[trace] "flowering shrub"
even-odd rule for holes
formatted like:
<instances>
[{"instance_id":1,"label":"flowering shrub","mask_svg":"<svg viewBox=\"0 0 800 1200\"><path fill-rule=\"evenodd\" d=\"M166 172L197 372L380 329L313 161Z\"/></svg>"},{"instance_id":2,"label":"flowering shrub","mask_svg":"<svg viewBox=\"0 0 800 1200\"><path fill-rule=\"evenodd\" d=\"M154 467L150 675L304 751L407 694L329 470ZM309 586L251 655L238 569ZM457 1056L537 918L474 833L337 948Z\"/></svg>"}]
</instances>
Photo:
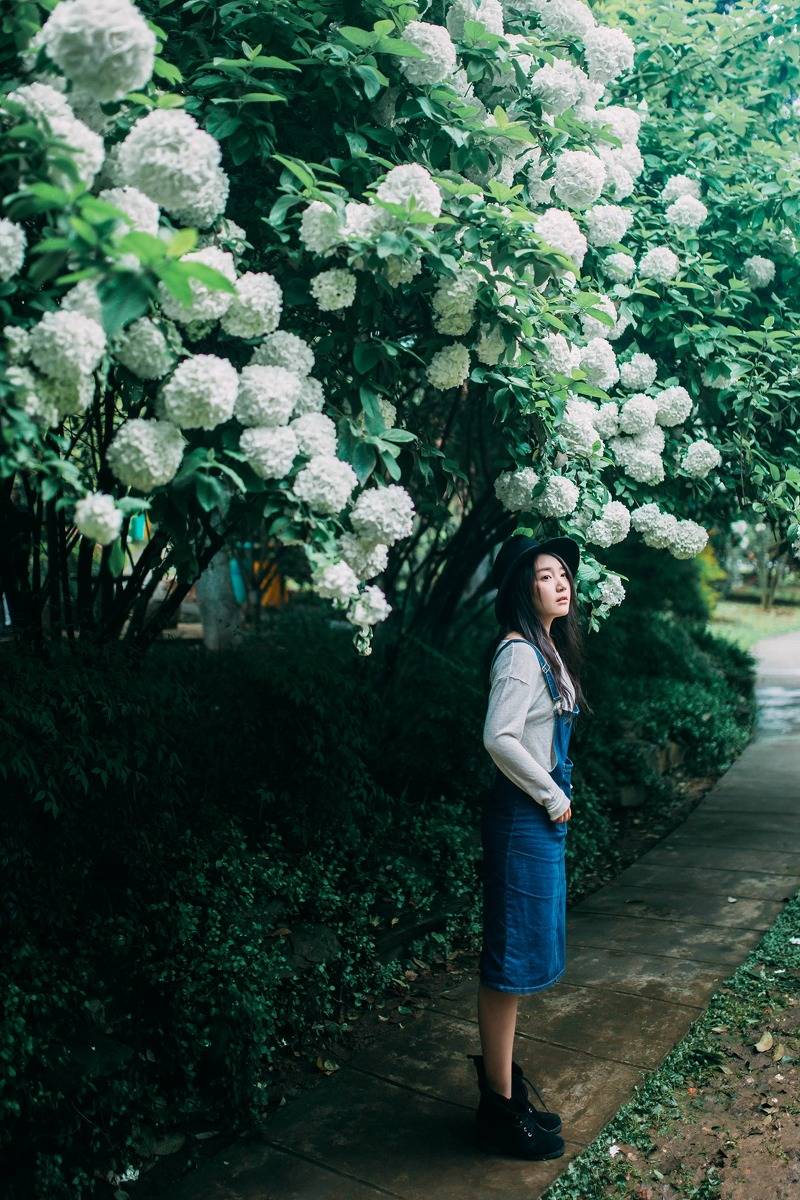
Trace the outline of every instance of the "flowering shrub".
<instances>
[{"instance_id":1,"label":"flowering shrub","mask_svg":"<svg viewBox=\"0 0 800 1200\"><path fill-rule=\"evenodd\" d=\"M702 384L643 317L659 289L677 289L713 222L714 202L688 168L654 184L639 135L658 142L661 116L646 103L647 79L627 107L614 96L637 61L629 25L575 0L530 3L454 0L439 20L409 4L363 3L361 26L343 24L323 0L313 23L303 9L239 2L236 23L218 23L212 6L60 0L36 34L28 7L15 25L19 56L0 120L9 207L0 229L6 409L2 475L18 482L40 530L36 548L60 575L48 592L50 625L100 637L153 637L225 539L264 523L273 546L302 546L311 583L352 621L357 648L368 653L372 628L395 609L402 623L452 585L446 572L465 571L466 559L427 572L427 593L407 588L405 571L431 550L432 539L410 533L449 527L457 510L475 566L486 556L486 525L468 542L470 514L489 501L495 538L521 528L571 534L585 546L579 589L594 626L623 595L591 550L639 530L608 505L683 507L690 497L700 521L660 541L677 558L703 550L703 503L728 471L726 435L701 415ZM156 532L127 583L122 578L131 515L148 508ZM26 570L6 587L17 625L36 629L38 608ZM176 579L169 601L148 621L133 606L146 575L152 585L169 570ZM765 260L752 255L739 274L767 293ZM110 539L109 496L121 517L118 536Z\"/></svg>"}]
</instances>

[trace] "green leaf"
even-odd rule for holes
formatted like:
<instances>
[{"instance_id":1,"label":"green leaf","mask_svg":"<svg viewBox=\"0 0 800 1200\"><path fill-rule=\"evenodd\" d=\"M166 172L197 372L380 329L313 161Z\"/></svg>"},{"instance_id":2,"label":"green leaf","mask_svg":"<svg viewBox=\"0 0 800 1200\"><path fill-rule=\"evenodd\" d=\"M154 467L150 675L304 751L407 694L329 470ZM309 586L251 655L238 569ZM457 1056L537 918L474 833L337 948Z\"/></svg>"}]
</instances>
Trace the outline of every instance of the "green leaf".
<instances>
[{"instance_id":1,"label":"green leaf","mask_svg":"<svg viewBox=\"0 0 800 1200\"><path fill-rule=\"evenodd\" d=\"M108 336L112 336L125 326L142 315L148 310L150 302L150 293L145 281L132 272L120 272L104 280L98 285L97 290L101 303L103 326Z\"/></svg>"},{"instance_id":2,"label":"green leaf","mask_svg":"<svg viewBox=\"0 0 800 1200\"><path fill-rule=\"evenodd\" d=\"M126 556L121 544L121 540L118 537L111 545L107 560L110 573L114 578L118 578L124 569Z\"/></svg>"},{"instance_id":3,"label":"green leaf","mask_svg":"<svg viewBox=\"0 0 800 1200\"><path fill-rule=\"evenodd\" d=\"M225 506L228 500L227 494L220 480L207 473L199 473L193 478L198 502L205 512Z\"/></svg>"},{"instance_id":4,"label":"green leaf","mask_svg":"<svg viewBox=\"0 0 800 1200\"><path fill-rule=\"evenodd\" d=\"M316 186L316 179L313 173L307 165L302 161L279 154L275 154L271 156L278 161L300 180L305 186L311 188Z\"/></svg>"},{"instance_id":5,"label":"green leaf","mask_svg":"<svg viewBox=\"0 0 800 1200\"><path fill-rule=\"evenodd\" d=\"M159 58L156 57L153 68L153 74L161 78L165 79L171 84L182 82L183 77L178 67Z\"/></svg>"},{"instance_id":6,"label":"green leaf","mask_svg":"<svg viewBox=\"0 0 800 1200\"><path fill-rule=\"evenodd\" d=\"M339 35L352 44L364 48L368 48L373 46L380 38L380 34L378 34L355 27L349 26L341 26L337 31Z\"/></svg>"},{"instance_id":7,"label":"green leaf","mask_svg":"<svg viewBox=\"0 0 800 1200\"><path fill-rule=\"evenodd\" d=\"M198 238L198 234L196 230L191 228L185 228L178 231L166 244L166 252L168 257L175 258L179 258L194 249L197 243Z\"/></svg>"},{"instance_id":8,"label":"green leaf","mask_svg":"<svg viewBox=\"0 0 800 1200\"><path fill-rule=\"evenodd\" d=\"M203 263L195 262L188 262L184 260L175 266L189 277L196 278L206 286L212 289L236 294L236 286L222 272Z\"/></svg>"},{"instance_id":9,"label":"green leaf","mask_svg":"<svg viewBox=\"0 0 800 1200\"><path fill-rule=\"evenodd\" d=\"M364 343L356 343L353 350L353 362L356 369L360 374L365 374L383 358L383 350L380 344L368 342Z\"/></svg>"},{"instance_id":10,"label":"green leaf","mask_svg":"<svg viewBox=\"0 0 800 1200\"><path fill-rule=\"evenodd\" d=\"M275 93L267 92L249 92L242 95L239 99L244 103L255 103L260 102L264 103L279 102L288 102L286 97Z\"/></svg>"}]
</instances>

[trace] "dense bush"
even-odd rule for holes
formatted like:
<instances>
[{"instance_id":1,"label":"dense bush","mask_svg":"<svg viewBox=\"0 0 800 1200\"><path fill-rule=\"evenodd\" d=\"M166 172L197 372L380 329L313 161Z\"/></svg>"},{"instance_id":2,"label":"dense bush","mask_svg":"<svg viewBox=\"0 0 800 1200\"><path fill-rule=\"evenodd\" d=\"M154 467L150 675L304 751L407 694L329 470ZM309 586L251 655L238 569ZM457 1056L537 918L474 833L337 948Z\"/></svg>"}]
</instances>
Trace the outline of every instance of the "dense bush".
<instances>
[{"instance_id":1,"label":"dense bush","mask_svg":"<svg viewBox=\"0 0 800 1200\"><path fill-rule=\"evenodd\" d=\"M188 643L157 644L144 664L104 650L91 662L54 649L46 664L6 646L5 687L0 705L0 769L7 801L0 818L0 858L7 898L1 978L7 1011L0 1027L2 1154L20 1195L88 1196L108 1171L121 1173L169 1133L255 1120L271 1099L270 1066L290 1048L313 1057L321 1037L336 1033L351 1011L387 989L411 953L433 957L456 935L479 935L478 804L492 772L480 740L485 690L478 663L489 628L476 629L454 659L410 639L394 671L379 641L372 659L353 658L346 625L330 622L323 608L297 606L282 614L265 636L222 659ZM753 692L749 656L713 638L688 612L670 612L691 594L691 575L663 580L664 614L634 601L618 611L592 640L587 684L595 715L578 725L574 745L576 805L568 847L571 895L579 893L589 872L615 859L617 794L623 782L644 783L653 812L675 789L640 752L641 744L673 738L684 747L689 770L712 773L728 763L749 736ZM649 560L629 571L647 597Z\"/></svg>"}]
</instances>

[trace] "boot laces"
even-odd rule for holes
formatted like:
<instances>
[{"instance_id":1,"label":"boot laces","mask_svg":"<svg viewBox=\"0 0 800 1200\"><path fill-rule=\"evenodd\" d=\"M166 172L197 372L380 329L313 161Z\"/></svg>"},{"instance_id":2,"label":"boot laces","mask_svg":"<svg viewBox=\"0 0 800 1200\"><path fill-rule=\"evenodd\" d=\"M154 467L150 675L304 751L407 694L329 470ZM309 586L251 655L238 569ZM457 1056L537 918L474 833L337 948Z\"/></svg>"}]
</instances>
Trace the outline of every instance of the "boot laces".
<instances>
[{"instance_id":1,"label":"boot laces","mask_svg":"<svg viewBox=\"0 0 800 1200\"><path fill-rule=\"evenodd\" d=\"M543 1111L548 1111L546 1103L533 1082L531 1081L523 1074L521 1077L524 1083L528 1085L533 1091L539 1101L540 1104ZM532 1105L529 1106L533 1109Z\"/></svg>"}]
</instances>

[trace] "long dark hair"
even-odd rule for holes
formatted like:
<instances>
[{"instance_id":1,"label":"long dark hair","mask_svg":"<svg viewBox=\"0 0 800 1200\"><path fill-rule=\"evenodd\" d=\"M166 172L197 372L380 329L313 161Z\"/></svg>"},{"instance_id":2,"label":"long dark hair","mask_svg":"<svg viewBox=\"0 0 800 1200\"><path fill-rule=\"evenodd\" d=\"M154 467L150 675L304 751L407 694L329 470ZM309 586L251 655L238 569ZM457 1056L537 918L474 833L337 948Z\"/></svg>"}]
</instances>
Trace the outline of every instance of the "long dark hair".
<instances>
[{"instance_id":1,"label":"long dark hair","mask_svg":"<svg viewBox=\"0 0 800 1200\"><path fill-rule=\"evenodd\" d=\"M560 676L560 667L554 655L544 626L536 610L533 598L536 581L535 571L539 554L531 554L515 567L506 592L503 616L498 632L492 640L484 659L484 680L487 679L494 653L501 640L511 631L519 633L536 645L550 666L557 682ZM584 660L583 636L576 603L576 592L573 575L567 563L558 554L552 554L564 568L570 585L570 599L567 615L554 620L551 626L552 640L568 672L575 691L575 698L583 712L593 712L581 685L581 677Z\"/></svg>"}]
</instances>

